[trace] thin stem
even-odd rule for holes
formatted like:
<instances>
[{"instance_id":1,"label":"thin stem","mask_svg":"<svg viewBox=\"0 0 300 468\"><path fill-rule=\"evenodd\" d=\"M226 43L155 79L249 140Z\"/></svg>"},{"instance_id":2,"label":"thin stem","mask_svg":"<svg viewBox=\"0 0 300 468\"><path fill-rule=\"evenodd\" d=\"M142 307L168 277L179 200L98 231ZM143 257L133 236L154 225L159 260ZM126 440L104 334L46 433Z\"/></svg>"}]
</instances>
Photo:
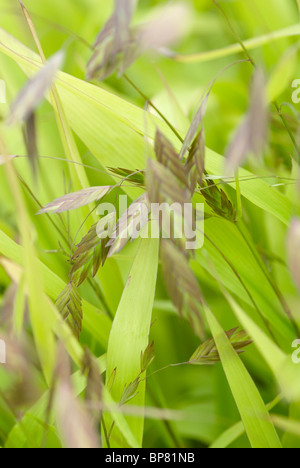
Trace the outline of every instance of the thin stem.
<instances>
[{"instance_id":1,"label":"thin stem","mask_svg":"<svg viewBox=\"0 0 300 468\"><path fill-rule=\"evenodd\" d=\"M236 189L237 208L237 219L241 218L243 213L242 210L242 201L241 196L240 183L239 179L238 170L237 170L235 179Z\"/></svg>"},{"instance_id":2,"label":"thin stem","mask_svg":"<svg viewBox=\"0 0 300 468\"><path fill-rule=\"evenodd\" d=\"M176 53L166 56L178 62L190 64L195 63L202 63L231 56L240 53L240 43L235 43L226 47L192 54L182 55ZM253 50L257 48L284 38L293 37L298 37L300 32L300 26L298 23L283 29L279 30L260 36L244 40L243 43L247 50Z\"/></svg>"},{"instance_id":3,"label":"thin stem","mask_svg":"<svg viewBox=\"0 0 300 468\"><path fill-rule=\"evenodd\" d=\"M164 425L166 429L174 444L175 448L185 448L183 441L179 440L179 438L173 429L171 423L166 420L161 421ZM157 408L161 408L162 407L159 401L152 391L151 388L148 388L147 391L154 403L154 404Z\"/></svg>"},{"instance_id":4,"label":"thin stem","mask_svg":"<svg viewBox=\"0 0 300 468\"><path fill-rule=\"evenodd\" d=\"M254 257L261 270L271 286L275 293L282 306L283 310L290 320L298 336L300 336L300 330L285 299L279 288L269 273L265 266L265 265L257 252L253 247L244 232L240 225L237 223L236 225L238 230Z\"/></svg>"},{"instance_id":5,"label":"thin stem","mask_svg":"<svg viewBox=\"0 0 300 468\"><path fill-rule=\"evenodd\" d=\"M294 327L297 334L299 334L299 328L283 295L276 284L271 277L262 264L261 259L256 256L258 255L252 247L250 243L238 225L239 231L253 254L256 260L263 272L274 291L278 298L282 306L285 313L286 313ZM230 29L238 41L254 68L256 68L256 65L249 53L243 42L238 35L232 26L230 21L228 17L223 9L219 4L217 0L213 0L214 4L219 8L226 20L228 24ZM300 152L295 138L287 123L287 122L281 110L276 101L274 101L274 105L283 123L283 124L286 129L296 151L300 160Z\"/></svg>"}]
</instances>

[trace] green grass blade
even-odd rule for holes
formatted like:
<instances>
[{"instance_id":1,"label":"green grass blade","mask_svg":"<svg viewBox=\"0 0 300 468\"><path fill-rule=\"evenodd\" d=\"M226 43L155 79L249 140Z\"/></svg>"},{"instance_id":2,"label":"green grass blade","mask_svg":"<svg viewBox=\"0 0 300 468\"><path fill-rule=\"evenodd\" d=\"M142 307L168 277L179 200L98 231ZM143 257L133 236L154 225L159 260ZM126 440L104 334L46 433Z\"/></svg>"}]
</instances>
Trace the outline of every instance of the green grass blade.
<instances>
[{"instance_id":1,"label":"green grass blade","mask_svg":"<svg viewBox=\"0 0 300 468\"><path fill-rule=\"evenodd\" d=\"M15 208L17 213L18 225L23 247L22 252L22 258L24 265L24 275L26 287L28 288L28 301L29 311L36 348L43 371L45 379L48 385L51 383L55 365L56 347L55 339L50 326L51 315L49 307L43 294L43 285L40 274L39 268L32 237L32 226L27 212L22 190L14 168L10 162L5 167L6 171L6 175L10 185L11 194L14 200ZM0 145L1 153L7 157L6 146L0 134Z\"/></svg>"}]
</instances>

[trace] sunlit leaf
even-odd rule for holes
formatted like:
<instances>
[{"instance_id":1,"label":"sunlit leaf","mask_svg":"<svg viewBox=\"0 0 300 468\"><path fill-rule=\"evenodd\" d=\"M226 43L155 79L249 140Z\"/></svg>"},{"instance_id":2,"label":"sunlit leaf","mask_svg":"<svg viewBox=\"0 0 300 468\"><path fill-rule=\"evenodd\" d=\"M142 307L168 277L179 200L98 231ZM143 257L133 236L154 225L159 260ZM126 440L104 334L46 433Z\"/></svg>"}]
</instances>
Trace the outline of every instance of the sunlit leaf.
<instances>
[{"instance_id":1,"label":"sunlit leaf","mask_svg":"<svg viewBox=\"0 0 300 468\"><path fill-rule=\"evenodd\" d=\"M265 76L263 72L260 68L255 74L253 80L250 99L250 107L247 115L240 126L232 143L227 153L226 162L226 175L232 176L248 155L253 154L257 156L261 155L266 144L268 128L268 108L266 94Z\"/></svg>"}]
</instances>

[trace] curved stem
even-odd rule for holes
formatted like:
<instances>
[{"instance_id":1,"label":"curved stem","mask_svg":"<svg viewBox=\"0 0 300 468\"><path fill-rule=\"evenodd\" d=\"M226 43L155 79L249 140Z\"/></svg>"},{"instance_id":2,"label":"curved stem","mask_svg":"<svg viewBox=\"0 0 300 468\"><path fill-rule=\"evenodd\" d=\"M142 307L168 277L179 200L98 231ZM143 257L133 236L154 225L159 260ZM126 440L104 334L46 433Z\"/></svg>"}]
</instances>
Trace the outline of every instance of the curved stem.
<instances>
[{"instance_id":1,"label":"curved stem","mask_svg":"<svg viewBox=\"0 0 300 468\"><path fill-rule=\"evenodd\" d=\"M241 39L235 30L230 21L225 11L221 6L217 0L213 0L213 2L220 11L224 17L228 25L230 30L236 39L237 39L238 43L244 52L251 64L256 70L256 64L252 58L245 44ZM279 106L275 100L273 103L280 118L283 124L286 129L299 158L300 156L300 151L298 147L297 143L292 132L289 127L285 118Z\"/></svg>"}]
</instances>

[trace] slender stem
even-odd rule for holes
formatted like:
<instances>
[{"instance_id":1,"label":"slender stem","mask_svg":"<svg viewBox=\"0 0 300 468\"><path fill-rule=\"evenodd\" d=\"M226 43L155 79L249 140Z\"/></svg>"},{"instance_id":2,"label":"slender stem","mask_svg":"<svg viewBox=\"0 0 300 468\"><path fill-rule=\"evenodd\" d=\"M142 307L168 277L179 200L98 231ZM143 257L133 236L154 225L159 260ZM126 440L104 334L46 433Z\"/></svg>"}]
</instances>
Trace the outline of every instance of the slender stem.
<instances>
[{"instance_id":1,"label":"slender stem","mask_svg":"<svg viewBox=\"0 0 300 468\"><path fill-rule=\"evenodd\" d=\"M149 104L158 114L164 121L169 127L172 131L177 137L180 141L182 144L184 141L183 139L175 128L169 121L161 112L152 102L131 80L125 73L124 77L129 84L142 96L145 101L149 103Z\"/></svg>"},{"instance_id":2,"label":"slender stem","mask_svg":"<svg viewBox=\"0 0 300 468\"><path fill-rule=\"evenodd\" d=\"M255 67L255 65L254 61L248 51L243 42L231 24L231 23L226 13L217 0L213 0L213 2L220 11L224 17L232 33L235 37L237 41L240 45L248 58L251 64Z\"/></svg>"},{"instance_id":3,"label":"slender stem","mask_svg":"<svg viewBox=\"0 0 300 468\"><path fill-rule=\"evenodd\" d=\"M265 265L257 252L253 247L244 232L240 225L237 223L236 225L238 230L254 257L256 261L275 293L282 306L283 310L290 320L298 336L300 336L300 330L285 299L279 288L269 273L265 266Z\"/></svg>"},{"instance_id":4,"label":"slender stem","mask_svg":"<svg viewBox=\"0 0 300 468\"><path fill-rule=\"evenodd\" d=\"M260 259L248 240L238 225L237 225L240 233L244 239L259 265L282 305L283 309L291 321L294 327L297 334L299 334L299 328L295 320L283 295L274 281L266 270ZM238 35L232 26L230 21L226 13L220 5L219 6L218 0L213 0L214 3L219 9L225 18L228 24L230 29L238 41L254 68L256 67L256 65L249 53L243 42ZM295 138L287 123L287 122L281 110L276 101L274 101L274 105L282 121L284 126L286 129L296 151L300 160L300 152Z\"/></svg>"}]
</instances>

